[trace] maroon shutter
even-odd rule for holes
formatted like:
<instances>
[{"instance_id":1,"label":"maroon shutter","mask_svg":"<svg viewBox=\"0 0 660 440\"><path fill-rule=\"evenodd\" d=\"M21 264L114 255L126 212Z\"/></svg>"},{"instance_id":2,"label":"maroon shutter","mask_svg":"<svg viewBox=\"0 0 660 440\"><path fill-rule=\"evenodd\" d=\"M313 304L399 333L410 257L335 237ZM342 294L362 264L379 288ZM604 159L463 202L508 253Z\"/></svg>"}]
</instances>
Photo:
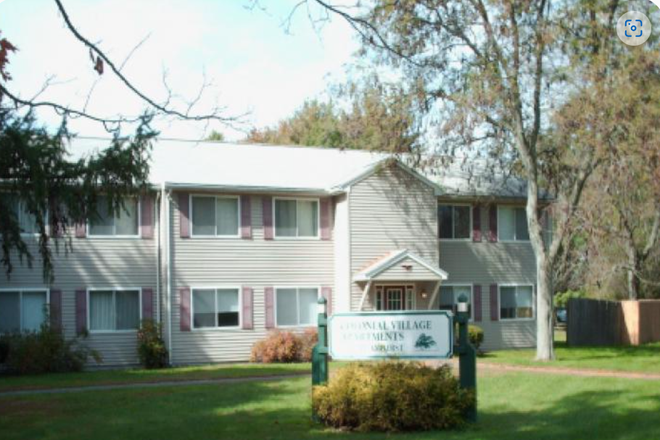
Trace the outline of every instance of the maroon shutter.
<instances>
[{"instance_id":1,"label":"maroon shutter","mask_svg":"<svg viewBox=\"0 0 660 440\"><path fill-rule=\"evenodd\" d=\"M62 291L58 289L50 289L50 306L49 310L50 318L50 322L51 326L55 329L62 329Z\"/></svg>"},{"instance_id":2,"label":"maroon shutter","mask_svg":"<svg viewBox=\"0 0 660 440\"><path fill-rule=\"evenodd\" d=\"M321 237L322 240L331 240L331 199L325 198L320 201L320 215Z\"/></svg>"},{"instance_id":3,"label":"maroon shutter","mask_svg":"<svg viewBox=\"0 0 660 440\"><path fill-rule=\"evenodd\" d=\"M154 207L153 198L151 194L142 196L140 203L140 217L141 237L144 239L152 239L154 231L153 232L154 218Z\"/></svg>"},{"instance_id":4,"label":"maroon shutter","mask_svg":"<svg viewBox=\"0 0 660 440\"><path fill-rule=\"evenodd\" d=\"M191 330L191 289L186 287L179 290L180 298L180 331L187 332Z\"/></svg>"},{"instance_id":5,"label":"maroon shutter","mask_svg":"<svg viewBox=\"0 0 660 440\"><path fill-rule=\"evenodd\" d=\"M252 224L251 201L250 196L244 195L240 197L241 211L241 238L248 239L252 239Z\"/></svg>"},{"instance_id":6,"label":"maroon shutter","mask_svg":"<svg viewBox=\"0 0 660 440\"><path fill-rule=\"evenodd\" d=\"M178 206L179 210L180 230L180 238L190 238L190 221L189 217L190 207L190 200L189 193L179 193L179 201Z\"/></svg>"},{"instance_id":7,"label":"maroon shutter","mask_svg":"<svg viewBox=\"0 0 660 440\"><path fill-rule=\"evenodd\" d=\"M498 233L497 214L497 204L492 204L489 208L489 242L497 242L498 238L497 237Z\"/></svg>"},{"instance_id":8,"label":"maroon shutter","mask_svg":"<svg viewBox=\"0 0 660 440\"><path fill-rule=\"evenodd\" d=\"M75 307L76 315L76 331L78 335L82 334L86 331L87 327L87 291L84 289L80 289L75 291L76 309Z\"/></svg>"},{"instance_id":9,"label":"maroon shutter","mask_svg":"<svg viewBox=\"0 0 660 440\"><path fill-rule=\"evenodd\" d=\"M242 287L242 328L246 330L251 330L254 328L253 319L253 289L250 287Z\"/></svg>"},{"instance_id":10,"label":"maroon shutter","mask_svg":"<svg viewBox=\"0 0 660 440\"><path fill-rule=\"evenodd\" d=\"M265 313L265 327L268 329L274 328L275 324L274 307L274 291L273 287L267 287L264 289Z\"/></svg>"},{"instance_id":11,"label":"maroon shutter","mask_svg":"<svg viewBox=\"0 0 660 440\"><path fill-rule=\"evenodd\" d=\"M86 236L86 224L84 223L77 223L75 226L75 237L78 238L85 238Z\"/></svg>"},{"instance_id":12,"label":"maroon shutter","mask_svg":"<svg viewBox=\"0 0 660 440\"><path fill-rule=\"evenodd\" d=\"M322 295L327 301L327 314L329 317L332 313L332 308L333 304L332 299L332 287L322 287Z\"/></svg>"},{"instance_id":13,"label":"maroon shutter","mask_svg":"<svg viewBox=\"0 0 660 440\"><path fill-rule=\"evenodd\" d=\"M482 242L481 217L481 206L476 204L473 208L473 242Z\"/></svg>"},{"instance_id":14,"label":"maroon shutter","mask_svg":"<svg viewBox=\"0 0 660 440\"><path fill-rule=\"evenodd\" d=\"M153 310L153 289L149 288L142 288L142 318L143 320L147 319L152 320L154 315Z\"/></svg>"},{"instance_id":15,"label":"maroon shutter","mask_svg":"<svg viewBox=\"0 0 660 440\"><path fill-rule=\"evenodd\" d=\"M481 285L474 285L473 292L474 297L473 300L473 310L474 322L478 322L482 321L482 290Z\"/></svg>"},{"instance_id":16,"label":"maroon shutter","mask_svg":"<svg viewBox=\"0 0 660 440\"><path fill-rule=\"evenodd\" d=\"M264 239L268 240L272 240L274 238L273 221L273 204L272 197L265 196L262 197L263 215L263 221Z\"/></svg>"},{"instance_id":17,"label":"maroon shutter","mask_svg":"<svg viewBox=\"0 0 660 440\"><path fill-rule=\"evenodd\" d=\"M499 321L499 311L498 288L498 284L490 284L490 315L491 321Z\"/></svg>"}]
</instances>

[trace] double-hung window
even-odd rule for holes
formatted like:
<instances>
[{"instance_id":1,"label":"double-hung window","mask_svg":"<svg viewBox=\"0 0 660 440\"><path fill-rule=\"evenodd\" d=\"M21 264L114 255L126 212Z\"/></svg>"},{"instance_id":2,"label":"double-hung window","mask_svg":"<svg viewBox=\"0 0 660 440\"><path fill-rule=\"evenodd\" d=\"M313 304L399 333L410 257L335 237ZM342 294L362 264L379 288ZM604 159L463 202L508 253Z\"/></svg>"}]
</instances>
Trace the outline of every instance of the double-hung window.
<instances>
[{"instance_id":1,"label":"double-hung window","mask_svg":"<svg viewBox=\"0 0 660 440\"><path fill-rule=\"evenodd\" d=\"M275 222L275 237L319 238L319 200L293 199L276 199L274 200Z\"/></svg>"},{"instance_id":2,"label":"double-hung window","mask_svg":"<svg viewBox=\"0 0 660 440\"><path fill-rule=\"evenodd\" d=\"M47 316L48 290L44 289L9 289L0 291L0 334L4 333L30 331L37 331L45 320Z\"/></svg>"},{"instance_id":3,"label":"double-hung window","mask_svg":"<svg viewBox=\"0 0 660 440\"><path fill-rule=\"evenodd\" d=\"M525 208L520 207L498 206L498 236L499 240L510 241L529 241L529 236L528 227Z\"/></svg>"},{"instance_id":4,"label":"double-hung window","mask_svg":"<svg viewBox=\"0 0 660 440\"><path fill-rule=\"evenodd\" d=\"M299 326L310 326L315 324L317 315L317 305L319 293L318 288L300 288L293 287L289 288L276 288L276 323L278 327Z\"/></svg>"},{"instance_id":5,"label":"double-hung window","mask_svg":"<svg viewBox=\"0 0 660 440\"><path fill-rule=\"evenodd\" d=\"M95 289L89 291L89 331L96 332L129 331L138 329L140 325L141 313L141 293L140 289Z\"/></svg>"},{"instance_id":6,"label":"double-hung window","mask_svg":"<svg viewBox=\"0 0 660 440\"><path fill-rule=\"evenodd\" d=\"M240 219L239 196L191 196L192 218L192 236L239 237L239 220Z\"/></svg>"},{"instance_id":7,"label":"double-hung window","mask_svg":"<svg viewBox=\"0 0 660 440\"><path fill-rule=\"evenodd\" d=\"M4 193L2 196L9 208L14 214L18 222L21 234L36 234L38 231L35 216L28 211L27 208L26 203L14 194L10 194Z\"/></svg>"},{"instance_id":8,"label":"double-hung window","mask_svg":"<svg viewBox=\"0 0 660 440\"><path fill-rule=\"evenodd\" d=\"M439 239L470 239L471 235L471 206L465 205L439 205L438 209L439 229Z\"/></svg>"},{"instance_id":9,"label":"double-hung window","mask_svg":"<svg viewBox=\"0 0 660 440\"><path fill-rule=\"evenodd\" d=\"M133 198L126 198L123 202L123 208L121 207L112 214L110 212L107 196L99 196L97 206L98 216L90 220L89 225L89 236L112 236L135 237L139 236L139 203L137 199Z\"/></svg>"},{"instance_id":10,"label":"double-hung window","mask_svg":"<svg viewBox=\"0 0 660 440\"><path fill-rule=\"evenodd\" d=\"M514 286L499 286L500 302L500 320L526 319L533 319L534 315L534 301L533 286L529 285L518 285Z\"/></svg>"},{"instance_id":11,"label":"double-hung window","mask_svg":"<svg viewBox=\"0 0 660 440\"><path fill-rule=\"evenodd\" d=\"M439 308L442 310L448 310L456 313L460 296L464 294L468 301L468 309L470 313L470 317L472 318L472 305L473 301L472 294L472 285L441 285L440 290Z\"/></svg>"},{"instance_id":12,"label":"double-hung window","mask_svg":"<svg viewBox=\"0 0 660 440\"><path fill-rule=\"evenodd\" d=\"M206 328L238 327L240 320L239 288L204 288L202 289L192 289L193 307L193 328L197 329Z\"/></svg>"}]
</instances>

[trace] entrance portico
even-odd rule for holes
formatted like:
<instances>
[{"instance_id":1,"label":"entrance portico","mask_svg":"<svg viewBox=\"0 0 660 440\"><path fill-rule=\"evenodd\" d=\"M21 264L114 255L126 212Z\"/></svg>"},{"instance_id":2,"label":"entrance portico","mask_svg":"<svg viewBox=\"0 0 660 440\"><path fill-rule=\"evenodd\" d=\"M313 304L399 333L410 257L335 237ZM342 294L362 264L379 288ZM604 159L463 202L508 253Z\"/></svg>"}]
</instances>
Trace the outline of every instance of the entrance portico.
<instances>
[{"instance_id":1,"label":"entrance portico","mask_svg":"<svg viewBox=\"0 0 660 440\"><path fill-rule=\"evenodd\" d=\"M357 311L364 311L367 303L371 305L370 309L387 311L392 310L418 310L431 309L436 304L441 282L447 279L448 274L436 265L412 253L406 249L402 249L388 253L359 272L353 277L353 281L358 284L363 293Z\"/></svg>"}]
</instances>

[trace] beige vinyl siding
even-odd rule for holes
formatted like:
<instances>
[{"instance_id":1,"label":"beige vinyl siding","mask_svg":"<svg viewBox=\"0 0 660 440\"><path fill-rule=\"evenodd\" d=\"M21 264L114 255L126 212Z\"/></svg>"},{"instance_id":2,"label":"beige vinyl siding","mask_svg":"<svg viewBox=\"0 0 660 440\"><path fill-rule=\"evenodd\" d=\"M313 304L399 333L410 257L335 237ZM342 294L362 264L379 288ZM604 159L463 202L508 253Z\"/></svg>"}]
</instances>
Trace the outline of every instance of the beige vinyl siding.
<instances>
[{"instance_id":1,"label":"beige vinyl siding","mask_svg":"<svg viewBox=\"0 0 660 440\"><path fill-rule=\"evenodd\" d=\"M366 178L353 186L350 192L351 272L353 276L390 252L402 249L407 249L432 264L438 261L437 219L436 200L433 188L398 167L388 167ZM362 295L363 284L352 283L351 310L358 311ZM373 310L373 288L364 305L364 310Z\"/></svg>"},{"instance_id":2,"label":"beige vinyl siding","mask_svg":"<svg viewBox=\"0 0 660 440\"><path fill-rule=\"evenodd\" d=\"M282 238L265 240L263 230L262 196L251 194L252 230L253 239L229 238L180 238L178 202L179 193L173 192L172 197L171 223L172 241L172 340L173 346L172 363L179 364L240 361L248 361L253 343L266 336L264 302L264 287L290 286L309 287L333 286L334 280L333 240ZM180 302L179 289L183 287L214 287L223 285L252 287L254 294L254 330L230 329L209 329L180 332Z\"/></svg>"},{"instance_id":3,"label":"beige vinyl siding","mask_svg":"<svg viewBox=\"0 0 660 440\"><path fill-rule=\"evenodd\" d=\"M485 333L483 349L488 350L535 346L536 321L490 321L490 284L536 284L535 256L530 242L500 242L492 243L488 241L489 221L488 207L482 207L481 216L482 242L442 240L440 244L440 267L449 274L446 284L470 284L482 286L482 321L474 323L483 328Z\"/></svg>"},{"instance_id":4,"label":"beige vinyl siding","mask_svg":"<svg viewBox=\"0 0 660 440\"><path fill-rule=\"evenodd\" d=\"M153 309L156 316L156 262L157 228L154 228L154 239L130 238L101 238L97 237L75 238L72 230L69 237L58 238L60 248L59 255L53 250L55 280L51 284L44 283L41 264L36 259L32 269L14 259L14 270L8 280L4 273L0 276L0 288L27 287L43 287L62 290L62 320L66 338L73 338L76 333L75 306L75 291L80 289L130 287L149 288L153 289ZM90 334L88 338L81 341L91 348L99 351L103 359L102 367L134 365L138 363L136 348L136 332L131 332L119 333ZM36 238L27 237L31 252L36 257L38 256ZM65 240L71 239L72 250L67 253L64 248Z\"/></svg>"},{"instance_id":5,"label":"beige vinyl siding","mask_svg":"<svg viewBox=\"0 0 660 440\"><path fill-rule=\"evenodd\" d=\"M351 280L350 257L349 203L347 194L343 194L335 198L334 223L333 237L334 243L335 274L334 277L334 301L333 308L335 312L350 312Z\"/></svg>"},{"instance_id":6,"label":"beige vinyl siding","mask_svg":"<svg viewBox=\"0 0 660 440\"><path fill-rule=\"evenodd\" d=\"M433 272L426 267L409 258L407 258L402 261L382 272L375 277L379 281L407 281L424 279L427 280L433 280L438 278L438 275ZM405 266L409 266L410 270L403 267Z\"/></svg>"}]
</instances>

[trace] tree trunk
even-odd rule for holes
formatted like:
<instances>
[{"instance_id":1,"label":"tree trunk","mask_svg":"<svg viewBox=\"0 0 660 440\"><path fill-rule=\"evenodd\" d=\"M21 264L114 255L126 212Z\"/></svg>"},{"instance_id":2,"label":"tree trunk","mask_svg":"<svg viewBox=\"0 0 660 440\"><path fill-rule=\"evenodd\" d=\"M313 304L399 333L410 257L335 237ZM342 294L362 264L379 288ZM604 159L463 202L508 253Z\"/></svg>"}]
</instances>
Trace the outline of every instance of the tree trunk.
<instances>
[{"instance_id":1,"label":"tree trunk","mask_svg":"<svg viewBox=\"0 0 660 440\"><path fill-rule=\"evenodd\" d=\"M536 293L537 311L537 345L536 360L541 361L549 361L554 359L554 338L551 273L548 266L542 258L537 257L537 289Z\"/></svg>"}]
</instances>

